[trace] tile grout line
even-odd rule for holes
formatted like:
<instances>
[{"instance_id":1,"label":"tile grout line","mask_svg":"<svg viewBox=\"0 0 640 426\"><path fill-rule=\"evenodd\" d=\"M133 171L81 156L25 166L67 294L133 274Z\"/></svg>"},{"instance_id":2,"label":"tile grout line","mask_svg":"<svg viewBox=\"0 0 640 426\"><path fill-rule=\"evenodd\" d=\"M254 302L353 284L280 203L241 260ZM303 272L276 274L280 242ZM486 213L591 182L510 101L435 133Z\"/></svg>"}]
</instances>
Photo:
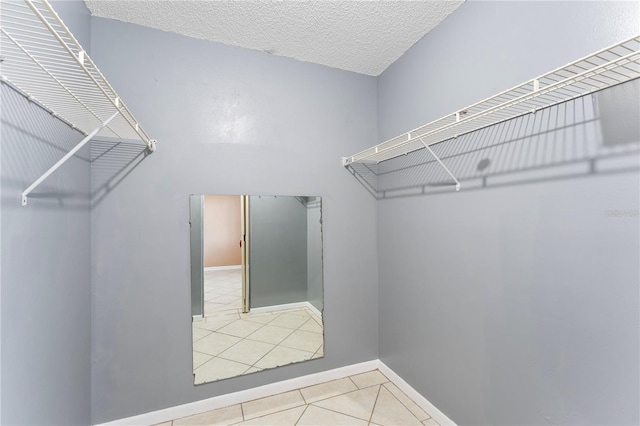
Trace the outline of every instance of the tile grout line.
<instances>
[{"instance_id":1,"label":"tile grout line","mask_svg":"<svg viewBox=\"0 0 640 426\"><path fill-rule=\"evenodd\" d=\"M385 387L390 394L402 405L415 417L417 418L420 423L429 419L432 418L431 415L424 410L418 406L418 408L424 412L428 417L423 420L421 420L415 415L411 409L398 398L396 396L386 385ZM398 388L398 390L410 400L412 401L402 390ZM390 381L383 384L383 386L389 383L394 383ZM417 406L415 402L413 403Z\"/></svg>"},{"instance_id":2,"label":"tile grout line","mask_svg":"<svg viewBox=\"0 0 640 426\"><path fill-rule=\"evenodd\" d=\"M378 397L380 390L384 383L360 388L351 380L351 376L347 376L356 388L355 390L345 392L335 395L327 396L326 398L322 398L306 404L311 405L318 408L330 411L353 418L371 423L371 419L376 406ZM330 399L347 395L366 389L373 388L371 387L378 386L378 391L376 395L376 399L370 415L368 420L357 417L353 415L338 411L334 409L325 407L321 407L315 404ZM338 381L343 379L336 379L330 381L298 389L300 392L304 400L306 401L303 394L302 394L301 390L329 383ZM377 371L376 369L371 371Z\"/></svg>"},{"instance_id":3,"label":"tile grout line","mask_svg":"<svg viewBox=\"0 0 640 426\"><path fill-rule=\"evenodd\" d=\"M381 387L382 389L382 384L381 384L378 389L378 393L377 393L373 408L372 409L369 419L368 423L371 423L372 421L373 415L375 411L377 405L378 399L380 393Z\"/></svg>"},{"instance_id":4,"label":"tile grout line","mask_svg":"<svg viewBox=\"0 0 640 426\"><path fill-rule=\"evenodd\" d=\"M353 381L352 376L348 376L347 378L351 381L356 388L356 389L360 389L358 385L354 382L356 381Z\"/></svg>"},{"instance_id":5,"label":"tile grout line","mask_svg":"<svg viewBox=\"0 0 640 426\"><path fill-rule=\"evenodd\" d=\"M361 388L359 388L354 382L354 386L356 386L356 389L354 390L343 392L339 394L335 395L328 396L324 398L319 399L309 403L310 405L318 402L325 401L332 398L340 396L346 395L376 386L382 386L382 384L377 384ZM308 387L299 389L304 389L333 382L336 381L341 380L343 379L336 379L328 382L321 383L317 385L308 386ZM371 370L374 371L376 370ZM346 377L349 378L351 377Z\"/></svg>"},{"instance_id":6,"label":"tile grout line","mask_svg":"<svg viewBox=\"0 0 640 426\"><path fill-rule=\"evenodd\" d=\"M299 388L297 389L300 393L303 399L304 402L305 400L305 404L308 405L310 404L306 399L304 396L303 392L302 394L302 389L304 389L309 388L307 387L305 388Z\"/></svg>"},{"instance_id":7,"label":"tile grout line","mask_svg":"<svg viewBox=\"0 0 640 426\"><path fill-rule=\"evenodd\" d=\"M276 394L260 398L255 399L244 403L240 403L241 406L246 403L248 403L265 399L281 395L293 392L297 390L299 392L303 402L302 404L293 407L285 408L272 412L264 414L244 420L243 421L253 420L275 414L280 413L285 411L303 406L308 406L304 398L299 389L295 389L289 391L283 392ZM243 412L243 419L245 418L244 411Z\"/></svg>"},{"instance_id":8,"label":"tile grout line","mask_svg":"<svg viewBox=\"0 0 640 426\"><path fill-rule=\"evenodd\" d=\"M347 413L341 412L331 408L321 407L314 404L316 403L311 403L313 404L308 404L320 409L329 411L345 416L351 417L351 418L370 423L370 422L366 420ZM339 396L343 396L341 395L336 395ZM375 405L374 403L374 407L375 409ZM373 409L372 412L373 414Z\"/></svg>"},{"instance_id":9,"label":"tile grout line","mask_svg":"<svg viewBox=\"0 0 640 426\"><path fill-rule=\"evenodd\" d=\"M309 407L310 404L306 404L305 408L300 416L296 421L294 424L294 425L298 425L298 424L306 412Z\"/></svg>"}]
</instances>

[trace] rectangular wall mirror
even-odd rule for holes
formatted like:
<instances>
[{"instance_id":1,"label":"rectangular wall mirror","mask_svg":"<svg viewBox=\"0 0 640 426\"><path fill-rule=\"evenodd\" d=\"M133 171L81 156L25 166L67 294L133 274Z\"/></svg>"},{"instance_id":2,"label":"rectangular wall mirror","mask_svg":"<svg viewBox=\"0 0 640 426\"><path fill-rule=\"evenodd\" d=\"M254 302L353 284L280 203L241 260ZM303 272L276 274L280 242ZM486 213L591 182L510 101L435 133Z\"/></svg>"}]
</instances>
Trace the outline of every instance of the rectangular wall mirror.
<instances>
[{"instance_id":1,"label":"rectangular wall mirror","mask_svg":"<svg viewBox=\"0 0 640 426\"><path fill-rule=\"evenodd\" d=\"M190 195L191 257L191 300L194 384L205 383L322 357L324 353L323 308L322 229L321 198L316 196L197 195Z\"/></svg>"}]
</instances>

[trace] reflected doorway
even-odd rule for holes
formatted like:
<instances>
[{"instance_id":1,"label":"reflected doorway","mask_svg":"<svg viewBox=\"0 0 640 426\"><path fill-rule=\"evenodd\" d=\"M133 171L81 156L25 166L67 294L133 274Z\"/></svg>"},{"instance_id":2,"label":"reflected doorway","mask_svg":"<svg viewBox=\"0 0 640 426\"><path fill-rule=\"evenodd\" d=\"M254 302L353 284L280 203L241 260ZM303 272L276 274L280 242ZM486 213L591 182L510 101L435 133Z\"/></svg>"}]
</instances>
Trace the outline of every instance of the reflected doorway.
<instances>
[{"instance_id":1,"label":"reflected doorway","mask_svg":"<svg viewBox=\"0 0 640 426\"><path fill-rule=\"evenodd\" d=\"M191 195L191 219L192 299L192 316L197 317L208 317L216 315L247 313L249 308L248 228L248 197L239 195Z\"/></svg>"}]
</instances>

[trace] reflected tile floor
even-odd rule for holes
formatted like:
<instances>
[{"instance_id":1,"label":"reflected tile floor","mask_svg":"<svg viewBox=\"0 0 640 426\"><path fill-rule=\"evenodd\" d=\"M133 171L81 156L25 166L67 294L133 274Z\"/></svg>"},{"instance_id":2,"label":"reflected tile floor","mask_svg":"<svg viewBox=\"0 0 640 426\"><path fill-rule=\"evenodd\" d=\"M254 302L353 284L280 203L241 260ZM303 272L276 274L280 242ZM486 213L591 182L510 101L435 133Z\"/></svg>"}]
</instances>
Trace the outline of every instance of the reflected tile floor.
<instances>
[{"instance_id":1,"label":"reflected tile floor","mask_svg":"<svg viewBox=\"0 0 640 426\"><path fill-rule=\"evenodd\" d=\"M241 290L242 282L241 269L204 271L204 304L205 316L218 315L239 314L241 311L241 299L242 295Z\"/></svg>"},{"instance_id":2,"label":"reflected tile floor","mask_svg":"<svg viewBox=\"0 0 640 426\"><path fill-rule=\"evenodd\" d=\"M205 271L205 317L192 321L194 384L200 384L223 379L316 358L323 357L323 331L321 318L308 308L301 308L275 311L267 313L241 313L241 270L236 270Z\"/></svg>"},{"instance_id":3,"label":"reflected tile floor","mask_svg":"<svg viewBox=\"0 0 640 426\"><path fill-rule=\"evenodd\" d=\"M411 426L438 425L432 418L381 373L375 370L369 372L352 376L227 407L161 424L163 426L210 425L368 425L374 426L401 425Z\"/></svg>"},{"instance_id":4,"label":"reflected tile floor","mask_svg":"<svg viewBox=\"0 0 640 426\"><path fill-rule=\"evenodd\" d=\"M263 370L293 363L323 357L323 331L321 319L308 308L300 308L255 314L251 313L225 317L216 316L193 321L193 364L195 377L194 383L199 384Z\"/></svg>"}]
</instances>

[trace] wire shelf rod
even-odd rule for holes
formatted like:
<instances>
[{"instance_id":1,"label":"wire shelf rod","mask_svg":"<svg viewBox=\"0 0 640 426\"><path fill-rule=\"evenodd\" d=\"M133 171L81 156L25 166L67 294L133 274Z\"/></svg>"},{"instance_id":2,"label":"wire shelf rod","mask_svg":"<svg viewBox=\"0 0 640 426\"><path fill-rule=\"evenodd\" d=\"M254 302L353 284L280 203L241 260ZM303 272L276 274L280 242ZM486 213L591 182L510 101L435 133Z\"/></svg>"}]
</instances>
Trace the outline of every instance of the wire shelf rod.
<instances>
[{"instance_id":1,"label":"wire shelf rod","mask_svg":"<svg viewBox=\"0 0 640 426\"><path fill-rule=\"evenodd\" d=\"M81 105L90 113L96 118L100 121L100 117L88 106L84 103L82 99L78 98L71 90L56 77L44 66L28 51L21 45L9 34L5 30L0 28L0 31L20 49L27 56L50 78L54 81L72 98ZM113 129L110 130L117 134Z\"/></svg>"},{"instance_id":2,"label":"wire shelf rod","mask_svg":"<svg viewBox=\"0 0 640 426\"><path fill-rule=\"evenodd\" d=\"M422 148L423 141L430 145L512 118L585 95L619 83L640 77L640 37L636 36L577 60L484 100L375 146L352 156L343 158L343 165L347 166L351 163L374 159L377 163Z\"/></svg>"}]
</instances>

